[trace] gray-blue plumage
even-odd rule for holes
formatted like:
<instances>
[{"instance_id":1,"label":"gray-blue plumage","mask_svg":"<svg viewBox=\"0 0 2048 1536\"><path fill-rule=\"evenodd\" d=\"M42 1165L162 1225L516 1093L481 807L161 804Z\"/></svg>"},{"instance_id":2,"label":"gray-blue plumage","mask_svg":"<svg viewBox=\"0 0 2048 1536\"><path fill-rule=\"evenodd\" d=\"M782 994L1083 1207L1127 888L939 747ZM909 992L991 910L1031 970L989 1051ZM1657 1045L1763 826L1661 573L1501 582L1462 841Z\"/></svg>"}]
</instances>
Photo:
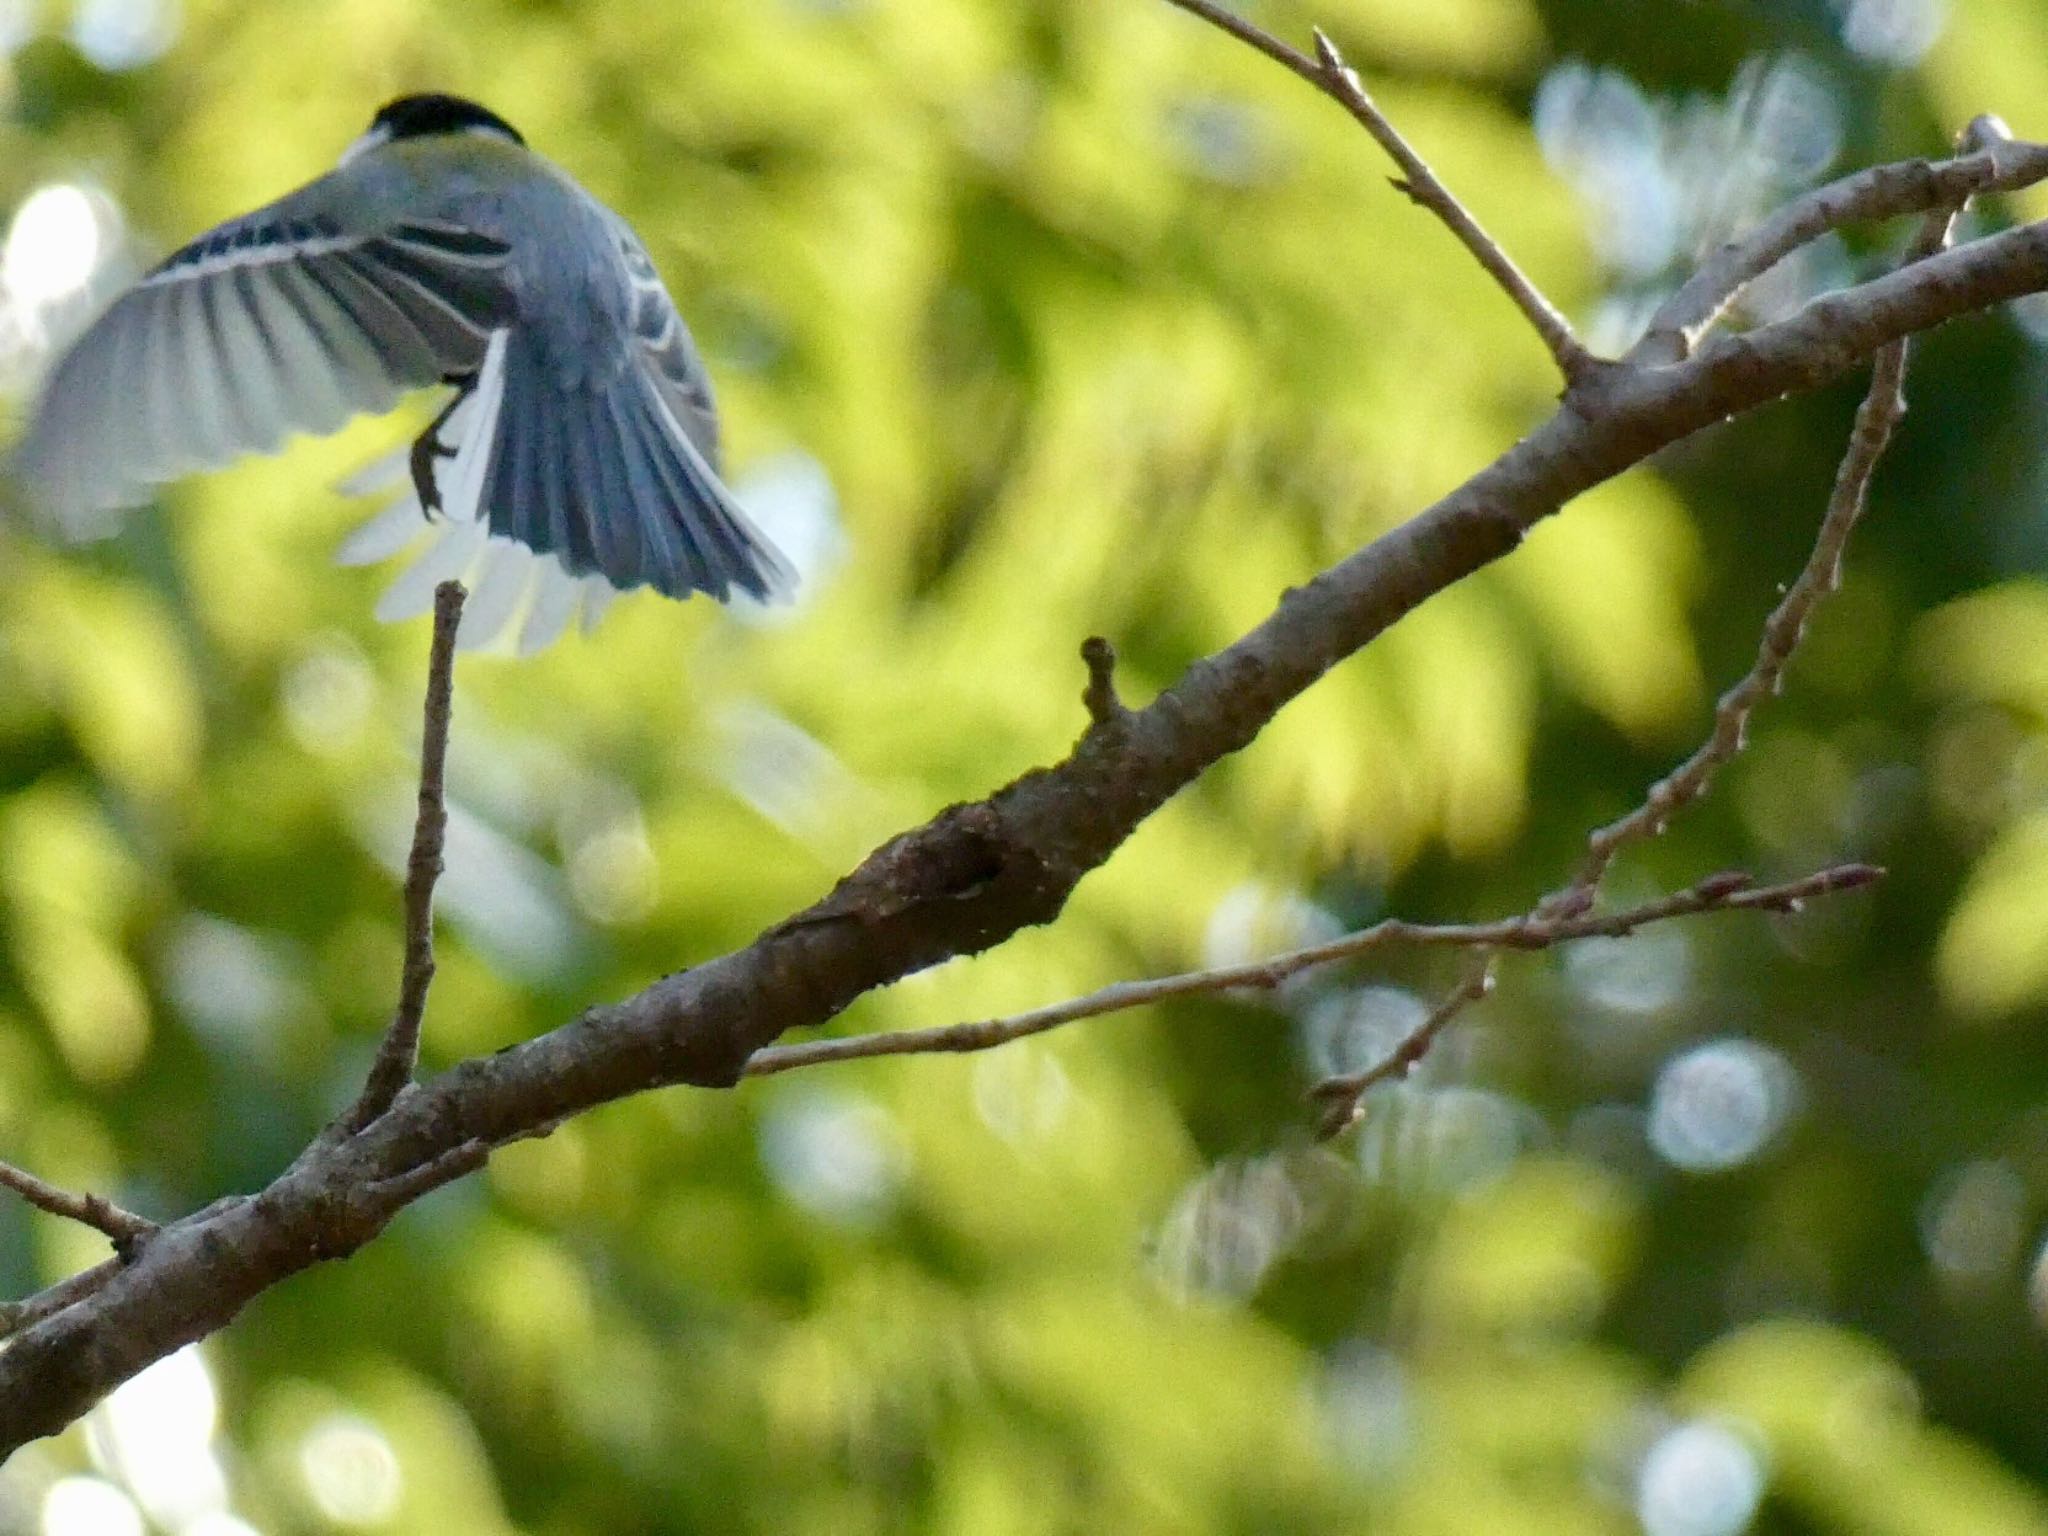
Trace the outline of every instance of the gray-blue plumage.
<instances>
[{"instance_id":1,"label":"gray-blue plumage","mask_svg":"<svg viewBox=\"0 0 2048 1536\"><path fill-rule=\"evenodd\" d=\"M774 598L792 585L791 570L722 486L713 394L686 327L633 231L490 113L457 98L406 97L386 108L334 172L181 248L120 297L55 366L13 464L51 520L75 532L103 532L106 512L142 499L150 486L189 470L276 448L291 431L329 432L355 413L386 409L411 388L457 383L461 408L423 438L412 459L421 502L618 588Z\"/></svg>"}]
</instances>

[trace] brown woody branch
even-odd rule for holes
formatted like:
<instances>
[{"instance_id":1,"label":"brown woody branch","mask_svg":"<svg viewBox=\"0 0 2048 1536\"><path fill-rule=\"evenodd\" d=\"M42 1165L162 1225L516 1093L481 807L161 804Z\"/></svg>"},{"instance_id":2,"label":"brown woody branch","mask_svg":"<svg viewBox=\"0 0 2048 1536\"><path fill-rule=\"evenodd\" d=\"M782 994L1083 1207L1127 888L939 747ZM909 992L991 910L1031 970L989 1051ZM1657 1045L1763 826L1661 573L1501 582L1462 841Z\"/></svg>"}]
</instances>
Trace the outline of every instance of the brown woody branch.
<instances>
[{"instance_id":1,"label":"brown woody branch","mask_svg":"<svg viewBox=\"0 0 2048 1536\"><path fill-rule=\"evenodd\" d=\"M436 969L433 942L433 895L442 870L447 820L445 801L445 760L452 713L452 679L456 640L466 591L458 581L447 581L436 587L423 722L421 766L414 833L409 853L403 899L405 943L399 998L392 1022L381 1043L361 1094L340 1123L351 1134L386 1112L414 1073L427 998Z\"/></svg>"},{"instance_id":2,"label":"brown woody branch","mask_svg":"<svg viewBox=\"0 0 2048 1536\"><path fill-rule=\"evenodd\" d=\"M1477 930L1470 946L1479 951L1461 978L1422 1021L1380 1061L1356 1073L1330 1076L1315 1085L1309 1096L1323 1104L1322 1135L1333 1135L1355 1120L1359 1099L1372 1085L1404 1077L1425 1058L1438 1037L1467 1005L1489 994L1493 984L1492 957L1500 950L1545 948L1570 939L1593 936L1625 936L1650 923L1707 912L1738 910L1797 913L1812 899L1865 887L1884 877L1881 867L1849 862L1791 881L1757 887L1744 872L1732 871L1708 877L1688 889L1623 912L1599 915L1583 911L1566 917L1547 912L1543 904L1527 916Z\"/></svg>"},{"instance_id":3,"label":"brown woody branch","mask_svg":"<svg viewBox=\"0 0 2048 1536\"><path fill-rule=\"evenodd\" d=\"M824 1023L865 991L1054 918L1079 880L1104 862L1145 818L1211 764L1247 744L1279 708L1422 601L1512 550L1526 531L1577 495L1694 432L1837 377L1901 338L2048 286L2048 226L2012 230L1816 300L1786 319L1704 344L1671 366L1600 368L1574 389L1551 417L1441 501L1281 598L1269 616L1239 640L1197 663L1151 703L1090 725L1068 755L971 804L955 806L879 848L822 900L745 945L491 1057L473 1059L415 1087L354 1136L320 1138L268 1187L163 1226L134 1259L70 1305L32 1321L0 1353L0 1453L60 1428L149 1362L224 1325L255 1295L301 1269L360 1248L420 1189L459 1173L485 1150L612 1099L663 1085L731 1086L752 1056L790 1028ZM1938 166L1912 209L1948 203Z\"/></svg>"},{"instance_id":4,"label":"brown woody branch","mask_svg":"<svg viewBox=\"0 0 2048 1536\"><path fill-rule=\"evenodd\" d=\"M980 1052L1083 1020L1198 995L1250 990L1272 991L1303 973L1384 949L1435 948L1541 950L1588 937L1622 937L1653 923L1719 910L1785 910L1796 903L1871 883L1883 873L1869 864L1847 864L1782 884L1756 888L1740 873L1718 875L1673 895L1618 912L1551 917L1536 912L1486 923L1426 924L1392 918L1333 940L1248 963L1117 983L1060 1003L1001 1018L944 1026L828 1039L764 1048L747 1061L745 1076L763 1077L811 1066L879 1056Z\"/></svg>"},{"instance_id":5,"label":"brown woody branch","mask_svg":"<svg viewBox=\"0 0 2048 1536\"><path fill-rule=\"evenodd\" d=\"M117 1255L51 1286L19 1302L0 1303L0 1340L58 1313L90 1296L123 1267L124 1260Z\"/></svg>"},{"instance_id":6,"label":"brown woody branch","mask_svg":"<svg viewBox=\"0 0 2048 1536\"><path fill-rule=\"evenodd\" d=\"M1903 337L1880 348L1813 546L1803 568L1766 621L1756 660L1749 672L1719 699L1707 740L1676 769L1652 786L1639 807L1589 835L1586 856L1570 881L1538 904L1535 917L1566 920L1590 911L1612 862L1625 846L1662 835L1671 817L1706 794L1717 772L1743 750L1750 716L1765 699L1776 694L1814 611L1839 585L1846 546L1866 507L1870 482L1905 408L1903 386L1909 345ZM1363 1072L1326 1079L1311 1092L1324 1105L1320 1134L1333 1136L1357 1119L1364 1092L1375 1084L1406 1076L1465 1007L1491 990L1495 948L1486 946L1469 958L1459 979L1422 1022L1382 1061ZM1900 261L1906 268L1945 249L1963 198L1929 212ZM1959 148L2003 141L2002 124L1980 117L1959 138Z\"/></svg>"},{"instance_id":7,"label":"brown woody branch","mask_svg":"<svg viewBox=\"0 0 2048 1536\"><path fill-rule=\"evenodd\" d=\"M0 1186L10 1190L30 1205L49 1214L94 1228L109 1238L119 1252L127 1253L157 1230L155 1223L128 1211L99 1194L67 1192L9 1163L0 1162Z\"/></svg>"},{"instance_id":8,"label":"brown woody branch","mask_svg":"<svg viewBox=\"0 0 2048 1536\"><path fill-rule=\"evenodd\" d=\"M1384 114L1328 36L1319 29L1314 34L1316 53L1312 58L1214 0L1168 0L1172 4L1200 18L1269 57L1323 92L1349 113L1401 169L1394 187L1438 217L1519 309L1542 340L1568 383L1578 383L1600 363L1576 338L1568 321L1453 193Z\"/></svg>"},{"instance_id":9,"label":"brown woody branch","mask_svg":"<svg viewBox=\"0 0 2048 1536\"><path fill-rule=\"evenodd\" d=\"M1745 234L1722 245L1655 311L1644 333L1624 361L1646 367L1681 360L1747 287L1795 250L1847 225L1942 208L1959 209L1979 196L2031 186L2048 176L2048 146L2015 141L1998 117L1980 115L1959 135L1961 155L1942 162L1915 160L1871 168L1823 186L1789 202Z\"/></svg>"},{"instance_id":10,"label":"brown woody branch","mask_svg":"<svg viewBox=\"0 0 2048 1536\"><path fill-rule=\"evenodd\" d=\"M1457 982L1445 992L1422 1021L1381 1061L1360 1073L1329 1076L1310 1089L1309 1097L1322 1106L1317 1132L1323 1139L1335 1138L1359 1119L1363 1094L1377 1083L1404 1077L1425 1058L1443 1032L1461 1015L1466 1007L1488 996L1495 985L1494 951L1482 949L1469 957Z\"/></svg>"},{"instance_id":11,"label":"brown woody branch","mask_svg":"<svg viewBox=\"0 0 2048 1536\"><path fill-rule=\"evenodd\" d=\"M1750 719L1757 707L1780 691L1786 670L1818 605L1840 587L1843 560L1850 536L1862 518L1875 469L1905 413L1903 386L1908 356L1907 342L1900 340L1880 348L1812 549L1801 571L1766 620L1754 665L1717 703L1710 735L1690 757L1652 787L1639 807L1589 835L1587 856L1563 898L1593 894L1616 855L1628 844L1659 836L1673 815L1706 794L1717 772L1744 748ZM1945 248L1959 205L1929 215L1901 260L1906 267Z\"/></svg>"},{"instance_id":12,"label":"brown woody branch","mask_svg":"<svg viewBox=\"0 0 2048 1536\"><path fill-rule=\"evenodd\" d=\"M1116 654L1110 642L1101 636L1090 636L1081 647L1082 658L1088 671L1088 681L1083 694L1083 702L1091 721L1098 726L1109 726L1129 713L1118 694L1115 680Z\"/></svg>"}]
</instances>

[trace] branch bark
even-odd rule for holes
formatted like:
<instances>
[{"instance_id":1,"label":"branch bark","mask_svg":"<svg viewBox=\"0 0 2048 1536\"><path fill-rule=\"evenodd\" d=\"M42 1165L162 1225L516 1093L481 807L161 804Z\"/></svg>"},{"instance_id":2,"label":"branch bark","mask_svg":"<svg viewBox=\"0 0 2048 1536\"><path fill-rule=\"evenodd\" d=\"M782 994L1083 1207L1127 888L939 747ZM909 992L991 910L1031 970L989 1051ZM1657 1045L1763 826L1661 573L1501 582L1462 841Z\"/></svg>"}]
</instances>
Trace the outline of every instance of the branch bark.
<instances>
[{"instance_id":1,"label":"branch bark","mask_svg":"<svg viewBox=\"0 0 2048 1536\"><path fill-rule=\"evenodd\" d=\"M59 1308L37 1309L0 1355L0 1454L61 1428L146 1364L225 1325L251 1298L293 1273L367 1243L410 1200L477 1165L491 1148L623 1095L674 1084L731 1087L753 1055L789 1029L825 1023L865 991L1054 918L1080 879L1103 863L1145 818L1209 765L1246 745L1283 705L1427 598L1513 550L1526 531L1580 493L1704 427L1833 380L1899 339L2048 286L2048 225L2011 230L1814 301L1788 318L1738 336L1717 336L1671 364L1605 366L1576 381L1552 416L1447 497L1280 599L1268 618L1142 708L1100 709L1068 755L971 804L956 805L878 849L821 900L734 952L662 979L622 1002L593 1008L552 1032L399 1092L386 1112L354 1133L323 1135L268 1187L163 1226L134 1255ZM1954 161L1887 179L1891 211L1925 211L1953 201ZM1999 170L2002 185L2048 176L2048 149L2013 145L2027 172Z\"/></svg>"},{"instance_id":2,"label":"branch bark","mask_svg":"<svg viewBox=\"0 0 2048 1536\"><path fill-rule=\"evenodd\" d=\"M408 858L404 893L405 947L398 1004L358 1100L342 1119L346 1130L356 1132L385 1112L414 1074L427 999L436 968L433 944L433 896L442 869L447 821L445 802L445 762L452 712L453 665L465 592L460 582L448 581L436 587L428 676L423 713L421 767L414 834Z\"/></svg>"},{"instance_id":3,"label":"branch bark","mask_svg":"<svg viewBox=\"0 0 2048 1536\"><path fill-rule=\"evenodd\" d=\"M97 1229L121 1250L148 1238L156 1229L155 1224L120 1207L103 1196L91 1193L77 1194L51 1184L11 1164L0 1161L0 1186L10 1190L29 1204L47 1213Z\"/></svg>"},{"instance_id":4,"label":"branch bark","mask_svg":"<svg viewBox=\"0 0 2048 1536\"><path fill-rule=\"evenodd\" d=\"M1320 90L1348 112L1400 168L1402 176L1393 180L1394 188L1437 216L1517 307L1549 351L1568 384L1586 377L1600 362L1577 339L1565 317L1487 231L1384 114L1328 36L1319 29L1314 32L1315 56L1311 57L1214 0L1168 0L1173 4L1259 51Z\"/></svg>"},{"instance_id":5,"label":"branch bark","mask_svg":"<svg viewBox=\"0 0 2048 1536\"><path fill-rule=\"evenodd\" d=\"M1116 983L1080 997L1002 1018L944 1026L826 1039L765 1048L749 1058L744 1075L762 1078L806 1067L880 1056L969 1053L987 1050L1075 1022L1190 996L1247 990L1271 991L1305 972L1386 948L1439 948L1541 950L1589 937L1622 937L1652 924L1714 911L1750 910L1785 911L1814 898L1869 885L1884 873L1873 866L1848 863L1795 880L1758 888L1739 871L1713 876L1671 896L1620 911L1551 916L1536 912L1486 923L1427 924L1392 918L1334 940L1249 963ZM1391 1071L1358 1083L1362 1089Z\"/></svg>"},{"instance_id":6,"label":"branch bark","mask_svg":"<svg viewBox=\"0 0 2048 1536\"><path fill-rule=\"evenodd\" d=\"M1743 749L1750 717L1765 699L1776 694L1815 609L1839 587L1848 540L1862 517L1874 471L1905 411L1904 383L1909 343L1902 338L1880 348L1812 548L1800 572L1767 619L1753 667L1718 700L1708 738L1683 763L1651 787L1639 807L1588 835L1586 854L1570 881L1537 904L1532 920L1570 920L1591 911L1612 862L1625 846L1662 836L1673 816L1705 795L1719 771ZM1467 1005L1486 996L1493 984L1497 946L1479 946L1467 960L1459 978L1420 1024L1380 1062L1360 1072L1328 1078L1310 1091L1322 1107L1319 1134L1331 1138L1359 1118L1365 1092L1377 1084L1406 1077ZM1907 267L1945 248L1963 198L1928 213L1900 262ZM2004 130L1994 119L1979 118L1959 137L1959 148L1978 148ZM1796 910L1804 895L1794 897L1781 909Z\"/></svg>"}]
</instances>

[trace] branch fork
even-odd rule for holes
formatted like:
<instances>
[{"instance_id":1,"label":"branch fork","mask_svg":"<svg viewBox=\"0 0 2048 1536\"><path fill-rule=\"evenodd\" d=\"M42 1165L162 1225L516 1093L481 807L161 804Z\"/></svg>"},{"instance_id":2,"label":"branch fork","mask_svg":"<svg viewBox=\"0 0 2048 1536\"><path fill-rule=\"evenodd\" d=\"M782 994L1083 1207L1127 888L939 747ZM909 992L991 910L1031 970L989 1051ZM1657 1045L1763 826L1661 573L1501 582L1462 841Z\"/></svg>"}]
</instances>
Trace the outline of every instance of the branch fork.
<instances>
[{"instance_id":1,"label":"branch fork","mask_svg":"<svg viewBox=\"0 0 2048 1536\"><path fill-rule=\"evenodd\" d=\"M406 940L399 1002L359 1098L294 1164L295 1170L317 1152L335 1148L385 1115L413 1076L427 997L434 973L432 907L434 887L443 868L446 823L445 762L452 708L452 678L456 636L465 594L460 582L448 581L436 588L424 718L418 806L404 893ZM84 1301L131 1263L163 1228L97 1194L67 1192L15 1166L0 1161L0 1184L40 1210L95 1228L111 1240L116 1257L20 1302L0 1304L0 1340ZM391 1199L392 1208L480 1164L489 1152L466 1145L434 1163L370 1190ZM183 1219L179 1226L200 1227L246 1198L231 1197ZM329 1202L329 1212L344 1226L365 1215L343 1202Z\"/></svg>"}]
</instances>

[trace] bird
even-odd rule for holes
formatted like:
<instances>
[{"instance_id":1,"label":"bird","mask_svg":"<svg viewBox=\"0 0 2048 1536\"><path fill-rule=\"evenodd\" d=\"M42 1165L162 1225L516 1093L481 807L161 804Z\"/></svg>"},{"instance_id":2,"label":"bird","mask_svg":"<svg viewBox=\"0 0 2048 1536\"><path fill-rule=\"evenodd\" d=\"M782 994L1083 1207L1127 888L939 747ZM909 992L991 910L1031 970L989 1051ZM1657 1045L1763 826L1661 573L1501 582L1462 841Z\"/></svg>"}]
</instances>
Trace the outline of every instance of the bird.
<instances>
[{"instance_id":1,"label":"bird","mask_svg":"<svg viewBox=\"0 0 2048 1536\"><path fill-rule=\"evenodd\" d=\"M474 588L463 643L487 642L525 606L520 650L547 645L581 604L588 624L612 593L647 586L673 598L786 598L796 583L792 565L744 512L720 478L720 433L711 383L690 332L642 242L627 224L489 108L457 95L423 92L389 101L327 174L178 248L117 297L53 365L10 461L35 518L69 538L98 537L166 480L280 448L291 433L330 434L356 415L388 411L408 392L439 385L453 391L412 446L343 484L357 494L411 481L410 492L342 547L344 563L383 557L433 523L438 543L378 608L382 618L425 607L437 578L469 576Z\"/></svg>"}]
</instances>

